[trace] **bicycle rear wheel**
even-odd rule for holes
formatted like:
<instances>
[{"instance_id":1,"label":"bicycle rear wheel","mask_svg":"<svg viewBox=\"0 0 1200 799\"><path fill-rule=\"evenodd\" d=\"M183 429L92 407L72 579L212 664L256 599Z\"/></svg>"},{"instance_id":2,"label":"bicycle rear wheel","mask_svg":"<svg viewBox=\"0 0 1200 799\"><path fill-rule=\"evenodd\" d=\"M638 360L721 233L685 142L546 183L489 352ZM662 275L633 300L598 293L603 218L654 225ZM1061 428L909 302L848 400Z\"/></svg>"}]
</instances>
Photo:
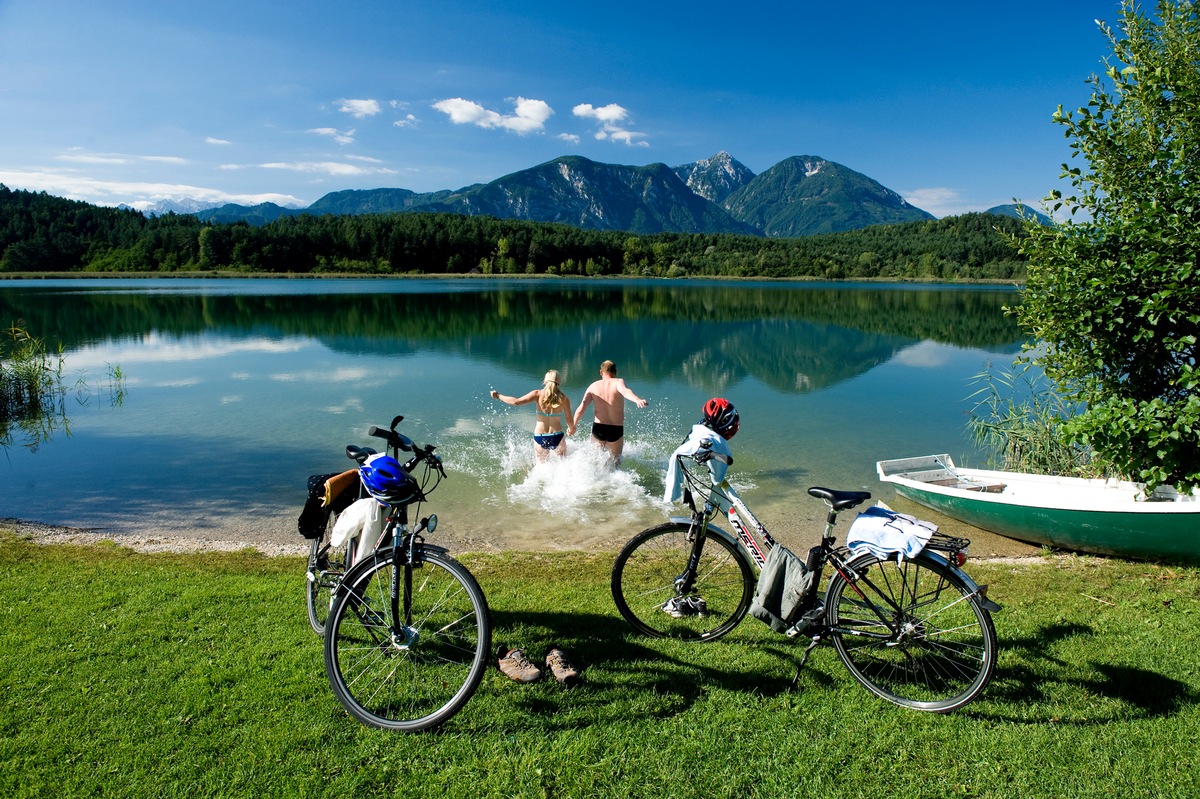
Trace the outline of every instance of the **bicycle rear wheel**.
<instances>
[{"instance_id":1,"label":"bicycle rear wheel","mask_svg":"<svg viewBox=\"0 0 1200 799\"><path fill-rule=\"evenodd\" d=\"M333 591L340 581L346 569L347 547L345 543L338 547L330 546L329 535L326 533L311 542L306 575L306 601L308 617L311 628L319 635L323 635L326 621L330 611Z\"/></svg>"},{"instance_id":2,"label":"bicycle rear wheel","mask_svg":"<svg viewBox=\"0 0 1200 799\"><path fill-rule=\"evenodd\" d=\"M349 713L364 724L388 730L412 732L430 729L446 721L465 705L481 681L488 661L491 642L490 620L484 594L469 571L443 551L429 549L422 554L419 565L412 568L411 621L392 624L390 592L393 572L396 568L391 550L375 555L347 573L328 620L325 642L325 669L334 694ZM399 577L403 586L405 566L401 564Z\"/></svg>"},{"instance_id":3,"label":"bicycle rear wheel","mask_svg":"<svg viewBox=\"0 0 1200 799\"><path fill-rule=\"evenodd\" d=\"M733 629L744 617L750 605L755 583L754 568L736 545L723 536L711 533L707 536L694 578L693 592L681 597L675 583L686 571L693 544L689 537L689 525L671 522L641 531L627 543L615 560L611 576L611 591L619 612L636 629L645 635L703 641L716 639ZM675 607L667 604L676 599ZM680 607L678 599L686 600Z\"/></svg>"},{"instance_id":4,"label":"bicycle rear wheel","mask_svg":"<svg viewBox=\"0 0 1200 799\"><path fill-rule=\"evenodd\" d=\"M835 649L854 678L875 695L899 705L923 711L947 712L960 708L977 697L991 679L994 670L997 642L991 617L978 598L948 565L922 555L901 561L894 557L884 560L870 555L857 558L849 565L861 578L850 584L839 574L832 575L826 595L827 616Z\"/></svg>"}]
</instances>

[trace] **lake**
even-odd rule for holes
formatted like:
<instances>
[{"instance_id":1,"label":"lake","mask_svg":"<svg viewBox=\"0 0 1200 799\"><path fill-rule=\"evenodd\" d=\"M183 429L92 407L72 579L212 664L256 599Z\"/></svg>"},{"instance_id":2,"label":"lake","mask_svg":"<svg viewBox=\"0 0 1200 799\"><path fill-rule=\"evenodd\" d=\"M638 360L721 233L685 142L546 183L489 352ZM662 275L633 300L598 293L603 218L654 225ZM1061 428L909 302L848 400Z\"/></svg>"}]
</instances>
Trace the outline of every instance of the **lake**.
<instances>
[{"instance_id":1,"label":"lake","mask_svg":"<svg viewBox=\"0 0 1200 799\"><path fill-rule=\"evenodd\" d=\"M804 492L809 485L868 489L888 502L895 495L874 477L877 459L948 451L962 464L982 463L966 429L974 377L990 364L1006 367L1020 350L1023 336L1002 308L1019 300L1012 288L937 285L628 280L367 279L0 280L0 322L23 320L29 332L64 350L67 382L101 386L113 364L124 374L125 398L115 406L104 391L66 402L68 430L57 430L35 450L14 443L0 465L0 516L133 533L301 543L294 529L309 475L346 469L345 444L371 445L366 430L404 414L400 430L419 442L437 444L449 475L421 512L437 512L441 524L433 540L470 550L612 547L668 514L661 500L665 462L712 395L729 397L742 415L731 478L764 523L787 543L815 538L824 507ZM538 387L546 369L558 369L575 406L605 358L615 360L621 377L651 404L627 409L625 457L620 470L609 470L588 440L590 413L563 458L535 466L531 442L533 411L490 400L490 389L517 396Z\"/></svg>"}]
</instances>

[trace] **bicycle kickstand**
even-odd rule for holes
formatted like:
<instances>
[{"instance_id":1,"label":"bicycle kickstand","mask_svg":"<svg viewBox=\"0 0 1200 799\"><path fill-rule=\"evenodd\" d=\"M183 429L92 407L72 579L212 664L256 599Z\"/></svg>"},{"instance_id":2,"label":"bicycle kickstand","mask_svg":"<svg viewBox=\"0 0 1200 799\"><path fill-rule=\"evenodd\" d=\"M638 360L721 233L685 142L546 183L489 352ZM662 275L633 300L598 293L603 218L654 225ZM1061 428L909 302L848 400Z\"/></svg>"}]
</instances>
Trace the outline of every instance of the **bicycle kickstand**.
<instances>
[{"instance_id":1,"label":"bicycle kickstand","mask_svg":"<svg viewBox=\"0 0 1200 799\"><path fill-rule=\"evenodd\" d=\"M797 664L796 673L792 680L790 688L794 690L797 686L801 671L807 660L810 654L819 644L822 638L822 634L816 634L812 636L812 640L805 650Z\"/></svg>"}]
</instances>

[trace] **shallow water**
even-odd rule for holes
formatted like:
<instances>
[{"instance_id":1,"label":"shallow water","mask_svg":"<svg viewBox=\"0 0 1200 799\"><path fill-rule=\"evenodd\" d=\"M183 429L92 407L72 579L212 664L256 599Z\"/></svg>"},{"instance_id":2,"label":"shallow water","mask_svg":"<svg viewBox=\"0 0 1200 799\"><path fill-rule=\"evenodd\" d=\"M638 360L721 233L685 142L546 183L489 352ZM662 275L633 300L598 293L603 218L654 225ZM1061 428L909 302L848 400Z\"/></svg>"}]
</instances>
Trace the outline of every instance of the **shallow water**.
<instances>
[{"instance_id":1,"label":"shallow water","mask_svg":"<svg viewBox=\"0 0 1200 799\"><path fill-rule=\"evenodd\" d=\"M869 489L886 500L892 495L873 474L878 459L946 451L967 465L981 461L965 431L972 377L990 364L1007 365L1020 348L1020 335L1001 307L1018 299L1012 290L984 287L641 281L359 280L166 280L0 281L0 321L23 319L30 332L64 348L69 383L81 375L94 390L114 363L124 372L125 399L115 408L102 390L66 400L67 429L57 429L35 450L14 443L0 467L0 515L75 526L251 540L292 540L308 474L345 470L345 444L369 445L366 429L405 414L400 429L419 442L437 444L450 476L420 511L439 514L437 538L470 549L607 548L672 512L660 500L665 461L711 395L729 396L743 416L732 479L762 520L785 541L811 539L823 509L803 491L808 485ZM587 440L590 418L569 442L567 458L535 465L531 443L532 411L490 400L490 388L515 395L536 388L545 369L559 369L574 404L608 357L650 407L627 409L625 457L616 471Z\"/></svg>"}]
</instances>

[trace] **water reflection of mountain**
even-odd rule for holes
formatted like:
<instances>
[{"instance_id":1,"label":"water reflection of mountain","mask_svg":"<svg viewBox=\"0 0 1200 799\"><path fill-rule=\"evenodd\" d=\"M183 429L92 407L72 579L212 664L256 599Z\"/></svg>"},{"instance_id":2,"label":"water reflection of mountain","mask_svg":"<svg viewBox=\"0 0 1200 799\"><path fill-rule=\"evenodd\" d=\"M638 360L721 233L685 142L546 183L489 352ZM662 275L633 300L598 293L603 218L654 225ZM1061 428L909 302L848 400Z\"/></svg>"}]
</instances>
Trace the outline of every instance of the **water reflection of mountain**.
<instances>
[{"instance_id":1,"label":"water reflection of mountain","mask_svg":"<svg viewBox=\"0 0 1200 799\"><path fill-rule=\"evenodd\" d=\"M1001 309L1017 299L1012 292L974 289L819 286L637 284L600 282L581 287L505 286L494 291L396 294L348 293L290 295L141 293L132 282L130 291L56 293L37 289L0 289L0 322L24 319L28 329L68 349L116 338L139 337L149 332L182 336L208 332L231 336L312 336L337 351L397 353L432 350L492 360L531 373L559 363L577 374L591 374L599 360L620 351L625 373L675 377L715 389L749 375L782 391L801 392L836 383L890 359L899 349L921 340L993 350L1010 350L1022 340L1015 323Z\"/></svg>"}]
</instances>

